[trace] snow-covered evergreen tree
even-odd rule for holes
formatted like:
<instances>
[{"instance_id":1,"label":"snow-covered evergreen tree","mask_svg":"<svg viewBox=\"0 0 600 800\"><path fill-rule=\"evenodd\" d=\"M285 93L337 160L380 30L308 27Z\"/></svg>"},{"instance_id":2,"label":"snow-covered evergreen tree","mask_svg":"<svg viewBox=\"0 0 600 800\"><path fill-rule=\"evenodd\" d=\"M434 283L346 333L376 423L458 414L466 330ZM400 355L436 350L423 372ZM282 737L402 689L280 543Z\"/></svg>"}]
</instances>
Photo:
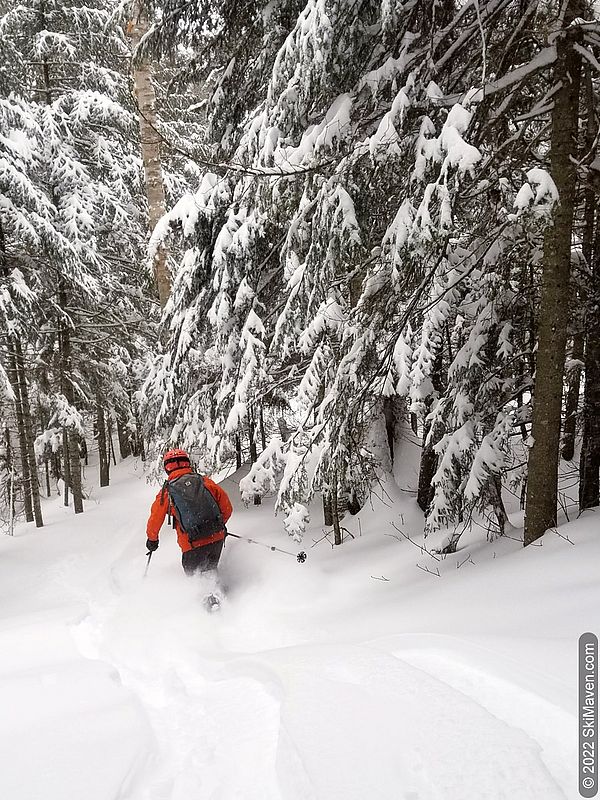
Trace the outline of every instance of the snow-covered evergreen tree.
<instances>
[{"instance_id":1,"label":"snow-covered evergreen tree","mask_svg":"<svg viewBox=\"0 0 600 800\"><path fill-rule=\"evenodd\" d=\"M509 2L470 4L432 1L406 6L338 0L308 0L302 3L251 3L242 9L162 3L164 18L148 36L147 45L164 54L182 31L190 54L190 74L203 76L210 118L209 139L215 154L200 195L182 200L157 229L155 241L181 234L186 242L165 319L171 340L147 381L148 409L159 439L199 447L213 466L233 451L232 435L240 439L247 417L279 389L288 401L290 435L280 439L272 420L273 437L244 484L245 495L278 490L277 508L291 510L319 491L342 506L346 495L366 497L380 462L372 443L373 422L392 396L406 396L425 438L428 529L467 523L474 508L493 515L492 530L502 530L506 520L501 497L501 477L510 464L509 441L521 438L531 384L541 245L556 200L548 167L548 123L556 47L546 30L562 28L554 7ZM236 50L229 37L243 30L244 45ZM591 28L585 45L594 47Z\"/></svg>"},{"instance_id":2,"label":"snow-covered evergreen tree","mask_svg":"<svg viewBox=\"0 0 600 800\"><path fill-rule=\"evenodd\" d=\"M79 440L84 433L82 413L95 404L99 392L110 410L114 396L124 396L116 375L106 376L111 359L126 350L139 357L142 338L150 332L142 310L145 304L142 291L147 279L137 265L142 263L145 215L141 189L141 163L136 147L136 125L128 78L128 49L118 3L96 0L87 4L33 0L23 3L3 3L0 23L3 46L12 59L2 73L3 88L8 92L4 112L14 121L2 143L12 159L4 171L1 210L9 263L18 266L20 279L14 291L22 305L28 301L18 332L23 349L37 355L28 379L36 382L36 395L46 432L42 438L61 448L63 469L75 495L76 510L81 510Z\"/></svg>"}]
</instances>

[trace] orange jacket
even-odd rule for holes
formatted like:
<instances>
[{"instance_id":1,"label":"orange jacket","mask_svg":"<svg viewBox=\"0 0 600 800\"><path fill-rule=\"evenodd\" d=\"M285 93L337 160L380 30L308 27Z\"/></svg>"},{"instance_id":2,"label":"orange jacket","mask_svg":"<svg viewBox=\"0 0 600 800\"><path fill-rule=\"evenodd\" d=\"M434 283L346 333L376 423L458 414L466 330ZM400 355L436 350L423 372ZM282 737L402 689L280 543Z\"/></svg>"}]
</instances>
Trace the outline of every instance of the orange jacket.
<instances>
[{"instance_id":1,"label":"orange jacket","mask_svg":"<svg viewBox=\"0 0 600 800\"><path fill-rule=\"evenodd\" d=\"M169 510L169 498L167 492L161 489L152 504L146 530L147 538L154 541L158 540L161 527ZM214 497L219 507L225 524L232 514L232 505L226 492L210 478L204 477L203 479L206 487ZM175 518L175 526L178 544L183 552L224 539L225 535L223 530L204 539L196 540L191 544ZM168 480L170 481L192 472L190 467L182 467L169 474Z\"/></svg>"}]
</instances>

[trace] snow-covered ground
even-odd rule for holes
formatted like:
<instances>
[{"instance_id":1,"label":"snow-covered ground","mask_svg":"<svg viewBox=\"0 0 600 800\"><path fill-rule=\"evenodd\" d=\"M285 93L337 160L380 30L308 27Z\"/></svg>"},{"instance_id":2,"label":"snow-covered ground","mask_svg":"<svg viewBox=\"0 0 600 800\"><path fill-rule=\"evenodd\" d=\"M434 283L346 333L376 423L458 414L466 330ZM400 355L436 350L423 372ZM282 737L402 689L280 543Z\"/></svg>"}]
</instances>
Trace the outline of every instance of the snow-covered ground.
<instances>
[{"instance_id":1,"label":"snow-covered ground","mask_svg":"<svg viewBox=\"0 0 600 800\"><path fill-rule=\"evenodd\" d=\"M513 539L482 542L480 534L462 542L458 552L437 563L390 526L391 521L418 540L421 520L407 485L386 484L382 497L350 523L355 536L334 552L316 526L306 536L307 563L229 538L222 561L222 579L229 589L221 611L208 615L201 604L206 587L184 576L174 536L166 527L145 579L145 521L156 487L146 484L139 465L129 459L114 470L111 488L94 490L83 515L75 516L56 499L46 502L46 528L20 525L14 537L0 537L0 798L7 800L438 800L547 800L576 798L576 642L582 631L600 629L600 540L597 514L591 513L525 550ZM224 483L237 508L229 529L293 551L269 505L244 509L233 478Z\"/></svg>"}]
</instances>

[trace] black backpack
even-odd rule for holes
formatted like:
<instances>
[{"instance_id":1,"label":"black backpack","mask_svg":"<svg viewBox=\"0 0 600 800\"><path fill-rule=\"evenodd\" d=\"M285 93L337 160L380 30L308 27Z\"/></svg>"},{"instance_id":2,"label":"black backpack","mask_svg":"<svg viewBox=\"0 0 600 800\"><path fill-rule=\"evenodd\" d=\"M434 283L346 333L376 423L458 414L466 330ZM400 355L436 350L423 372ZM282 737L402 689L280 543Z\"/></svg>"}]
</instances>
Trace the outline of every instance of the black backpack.
<instances>
[{"instance_id":1,"label":"black backpack","mask_svg":"<svg viewBox=\"0 0 600 800\"><path fill-rule=\"evenodd\" d=\"M181 528L187 535L191 542L208 537L225 529L225 524L219 506L210 491L206 488L202 476L194 473L188 473L165 483L163 490L167 492L170 500L171 507Z\"/></svg>"}]
</instances>

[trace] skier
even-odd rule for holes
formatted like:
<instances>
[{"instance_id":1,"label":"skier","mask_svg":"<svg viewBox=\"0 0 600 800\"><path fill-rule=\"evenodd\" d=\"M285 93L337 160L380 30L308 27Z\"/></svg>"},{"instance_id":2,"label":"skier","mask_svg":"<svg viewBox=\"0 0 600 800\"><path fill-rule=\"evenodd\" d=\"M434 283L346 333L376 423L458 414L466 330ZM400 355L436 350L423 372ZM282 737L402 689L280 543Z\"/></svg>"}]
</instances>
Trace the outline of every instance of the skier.
<instances>
[{"instance_id":1,"label":"skier","mask_svg":"<svg viewBox=\"0 0 600 800\"><path fill-rule=\"evenodd\" d=\"M184 450L175 449L167 451L163 458L163 465L167 475L167 480L153 502L147 525L147 548L150 554L158 548L159 532L167 514L172 517L182 555L182 564L186 575L217 569L226 534L225 524L232 514L232 505L226 492L209 478L197 475L192 470L189 455ZM182 481L185 475L191 477Z\"/></svg>"}]
</instances>

